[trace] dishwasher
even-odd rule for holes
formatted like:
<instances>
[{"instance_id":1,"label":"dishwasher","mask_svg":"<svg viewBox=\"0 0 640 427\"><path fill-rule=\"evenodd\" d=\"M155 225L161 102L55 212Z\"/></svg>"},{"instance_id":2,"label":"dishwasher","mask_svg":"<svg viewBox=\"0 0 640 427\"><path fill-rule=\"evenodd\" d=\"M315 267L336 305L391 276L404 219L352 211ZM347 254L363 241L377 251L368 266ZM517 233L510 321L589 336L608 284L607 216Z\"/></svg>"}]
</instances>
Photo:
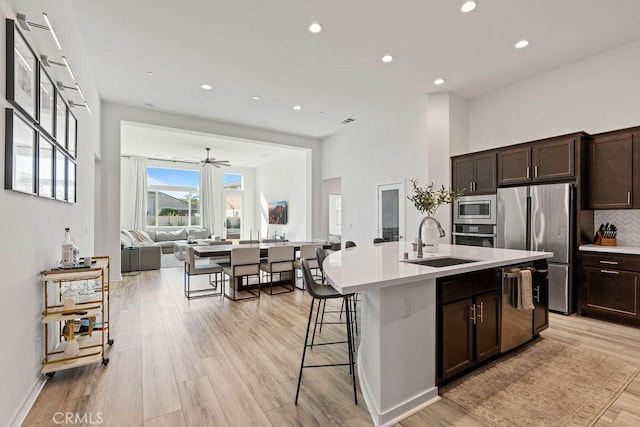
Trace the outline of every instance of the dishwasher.
<instances>
[{"instance_id":1,"label":"dishwasher","mask_svg":"<svg viewBox=\"0 0 640 427\"><path fill-rule=\"evenodd\" d=\"M527 342L533 338L534 334L534 310L525 310L517 308L517 295L519 283L520 271L524 269L530 270L532 274L532 283L534 304L540 301L540 290L544 282L548 280L548 271L546 262L541 263L527 263L520 265L503 268L502 297L501 352L505 352Z\"/></svg>"}]
</instances>

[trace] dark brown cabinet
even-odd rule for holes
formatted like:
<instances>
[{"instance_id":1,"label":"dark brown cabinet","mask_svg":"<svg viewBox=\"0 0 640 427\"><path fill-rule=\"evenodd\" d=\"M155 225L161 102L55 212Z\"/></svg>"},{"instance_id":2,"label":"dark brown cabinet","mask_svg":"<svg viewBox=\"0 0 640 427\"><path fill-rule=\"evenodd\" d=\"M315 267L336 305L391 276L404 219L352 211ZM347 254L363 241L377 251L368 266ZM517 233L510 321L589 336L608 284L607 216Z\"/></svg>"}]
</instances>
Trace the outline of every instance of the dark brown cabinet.
<instances>
[{"instance_id":1,"label":"dark brown cabinet","mask_svg":"<svg viewBox=\"0 0 640 427\"><path fill-rule=\"evenodd\" d=\"M637 160L640 154L638 134L631 132L621 132L594 137L590 144L589 155L590 179L587 194L587 201L589 209L626 209L634 207L634 201L639 208L640 201L633 191L640 192L640 188L634 188L634 175L637 183L640 178L640 167Z\"/></svg>"},{"instance_id":2,"label":"dark brown cabinet","mask_svg":"<svg viewBox=\"0 0 640 427\"><path fill-rule=\"evenodd\" d=\"M485 194L490 194L495 193L497 188L496 179L496 157L495 153L486 153L480 154L457 157L452 160L452 176L453 178L452 189L464 191L464 195Z\"/></svg>"},{"instance_id":3,"label":"dark brown cabinet","mask_svg":"<svg viewBox=\"0 0 640 427\"><path fill-rule=\"evenodd\" d=\"M576 137L561 137L537 142L498 151L498 184L505 185L534 182L569 180L575 176L575 153Z\"/></svg>"},{"instance_id":4,"label":"dark brown cabinet","mask_svg":"<svg viewBox=\"0 0 640 427\"><path fill-rule=\"evenodd\" d=\"M617 320L629 323L640 324L640 297L638 288L640 284L640 256L617 254L602 254L586 253L581 255L581 285L579 297L579 311L583 314L590 314L610 320Z\"/></svg>"},{"instance_id":5,"label":"dark brown cabinet","mask_svg":"<svg viewBox=\"0 0 640 427\"><path fill-rule=\"evenodd\" d=\"M471 368L478 363L500 353L501 309L500 289L501 281L500 270L487 270L468 274L438 279L437 296L438 302L438 382L443 381Z\"/></svg>"}]
</instances>

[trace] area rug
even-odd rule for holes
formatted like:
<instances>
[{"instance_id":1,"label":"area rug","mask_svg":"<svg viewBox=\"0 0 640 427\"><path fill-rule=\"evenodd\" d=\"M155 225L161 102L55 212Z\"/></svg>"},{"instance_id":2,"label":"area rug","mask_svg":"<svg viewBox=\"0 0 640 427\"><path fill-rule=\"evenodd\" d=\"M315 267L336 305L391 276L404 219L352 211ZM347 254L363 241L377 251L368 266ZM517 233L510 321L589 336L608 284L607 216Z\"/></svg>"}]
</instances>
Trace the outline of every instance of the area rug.
<instances>
[{"instance_id":1,"label":"area rug","mask_svg":"<svg viewBox=\"0 0 640 427\"><path fill-rule=\"evenodd\" d=\"M441 394L462 407L473 416L491 425L499 426L592 426L640 371L640 367L612 356L587 349L573 347L551 338L540 338L524 348L495 361L442 388Z\"/></svg>"}]
</instances>

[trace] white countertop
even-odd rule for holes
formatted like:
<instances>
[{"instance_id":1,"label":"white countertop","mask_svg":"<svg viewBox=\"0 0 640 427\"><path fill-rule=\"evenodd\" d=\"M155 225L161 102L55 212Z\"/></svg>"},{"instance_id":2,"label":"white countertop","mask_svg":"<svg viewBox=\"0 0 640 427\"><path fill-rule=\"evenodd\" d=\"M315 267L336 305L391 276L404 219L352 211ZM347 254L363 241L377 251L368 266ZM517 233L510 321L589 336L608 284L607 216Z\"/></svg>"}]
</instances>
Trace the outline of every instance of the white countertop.
<instances>
[{"instance_id":1,"label":"white countertop","mask_svg":"<svg viewBox=\"0 0 640 427\"><path fill-rule=\"evenodd\" d=\"M430 279L514 264L553 257L553 253L456 245L440 244L438 253L424 253L423 259L449 257L477 260L474 262L438 268L403 262L403 254L407 252L410 260L417 258L410 242L391 242L375 245L358 246L333 253L326 258L323 265L326 276L334 287L343 293L357 292L410 283L420 280Z\"/></svg>"},{"instance_id":2,"label":"white countertop","mask_svg":"<svg viewBox=\"0 0 640 427\"><path fill-rule=\"evenodd\" d=\"M616 246L604 246L592 244L586 245L581 245L578 250L585 251L614 253L640 255L640 247Z\"/></svg>"}]
</instances>

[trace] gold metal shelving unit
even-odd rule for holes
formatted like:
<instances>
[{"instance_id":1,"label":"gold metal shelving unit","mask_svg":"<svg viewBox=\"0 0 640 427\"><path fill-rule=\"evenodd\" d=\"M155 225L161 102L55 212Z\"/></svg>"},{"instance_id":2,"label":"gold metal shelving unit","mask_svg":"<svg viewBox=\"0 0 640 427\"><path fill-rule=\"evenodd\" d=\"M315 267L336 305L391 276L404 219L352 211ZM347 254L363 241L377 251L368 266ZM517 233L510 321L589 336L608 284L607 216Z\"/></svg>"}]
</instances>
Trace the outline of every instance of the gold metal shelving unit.
<instances>
[{"instance_id":1,"label":"gold metal shelving unit","mask_svg":"<svg viewBox=\"0 0 640 427\"><path fill-rule=\"evenodd\" d=\"M106 256L98 256L91 258L96 262L89 267L83 267L67 269L54 269L41 272L44 285L44 306L41 323L44 327L44 355L42 373L51 376L57 371L100 362L107 366L109 360L105 354L105 345L111 346L115 342L111 338L109 293L110 283L110 258ZM102 328L93 330L90 336L88 332L77 333L76 338L80 348L79 354L72 357L65 357L64 352L66 341L62 340L62 332L65 324L71 323L70 327L74 327L72 320L94 318L97 325L100 321ZM79 300L73 309L65 311L63 300L63 284L77 281L92 281L93 295ZM58 337L51 343L51 335Z\"/></svg>"}]
</instances>

